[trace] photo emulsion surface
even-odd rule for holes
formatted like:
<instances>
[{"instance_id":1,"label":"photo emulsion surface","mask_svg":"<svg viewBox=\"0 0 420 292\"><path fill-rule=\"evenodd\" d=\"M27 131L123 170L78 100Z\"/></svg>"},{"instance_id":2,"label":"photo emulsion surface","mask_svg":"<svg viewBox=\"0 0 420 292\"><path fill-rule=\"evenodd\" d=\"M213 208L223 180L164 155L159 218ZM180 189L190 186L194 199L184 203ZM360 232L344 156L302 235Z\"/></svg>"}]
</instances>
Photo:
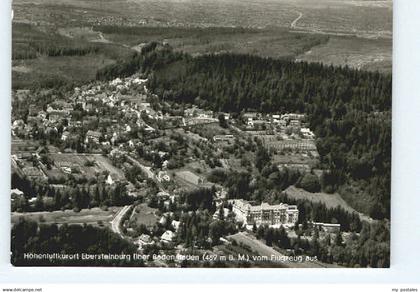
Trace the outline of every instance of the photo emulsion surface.
<instances>
[{"instance_id":1,"label":"photo emulsion surface","mask_svg":"<svg viewBox=\"0 0 420 292\"><path fill-rule=\"evenodd\" d=\"M390 266L391 114L392 94L392 0L14 0L12 18L11 223L11 263L16 266L208 267L348 268L386 268Z\"/></svg>"}]
</instances>

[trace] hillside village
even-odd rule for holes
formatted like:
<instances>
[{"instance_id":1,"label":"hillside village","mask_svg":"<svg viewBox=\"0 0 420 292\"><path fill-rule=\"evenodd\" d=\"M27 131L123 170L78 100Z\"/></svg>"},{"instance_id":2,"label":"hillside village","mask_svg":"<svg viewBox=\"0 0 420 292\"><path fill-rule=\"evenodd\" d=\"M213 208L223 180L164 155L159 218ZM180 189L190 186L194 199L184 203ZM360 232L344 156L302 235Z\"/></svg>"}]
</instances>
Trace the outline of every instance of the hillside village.
<instances>
[{"instance_id":1,"label":"hillside village","mask_svg":"<svg viewBox=\"0 0 420 292\"><path fill-rule=\"evenodd\" d=\"M242 230L252 231L259 238L264 237L265 228L273 227L287 233L276 236L309 240L314 229L321 233L321 238L347 238L351 233L340 233L340 225L337 221L333 222L298 221L299 211L293 204L286 208L292 208L295 216L289 221L282 222L284 205L261 205L259 212L263 212L252 220L245 213L237 212L230 199L232 191L221 178L231 171L237 172L246 171L252 175L256 167L261 169L270 161L277 170L318 177L323 173L317 166L319 157L315 142L315 135L308 126L305 115L298 113L276 113L246 112L236 113L216 112L189 104L178 104L165 100L148 91L146 76L135 75L127 78L117 78L108 82L98 82L74 88L69 96L56 96L48 92L17 91L13 94L15 103L28 97L37 101L24 111L14 113L12 123L12 169L16 176L15 187L12 191L12 211L16 213L62 210L71 209L75 212L88 208L107 208L111 206L125 206L112 222L112 230L138 245L139 252L152 253L156 249L183 252L191 239L185 229L189 216L196 216L185 204L195 204L188 195L207 189L211 201L196 203L212 211L205 220L216 229L219 219L230 223L225 231L216 231L200 245L208 249L220 240L237 244L235 240L228 241L224 234L232 234ZM289 243L286 253L295 254L304 251L299 247L293 249ZM156 260L151 265L168 265L168 262ZM271 221L261 220L262 216L271 216ZM264 158L258 163L260 151ZM103 222L97 222L97 226L103 226Z\"/></svg>"},{"instance_id":2,"label":"hillside village","mask_svg":"<svg viewBox=\"0 0 420 292\"><path fill-rule=\"evenodd\" d=\"M16 166L27 175L33 178L51 180L58 175L81 174L90 179L92 165L77 165L70 157L96 155L101 154L110 165L116 157L128 157L127 161L115 167L126 170L142 162L150 178L156 177L160 182L170 182L174 172L170 171L194 162L199 163L201 158L194 150L191 154L182 144L194 144L205 149L210 146L213 150L205 159L210 169L223 162L228 166L232 159L223 157L222 152L231 145L245 141L252 143L257 138L262 140L265 147L277 155L284 157L286 152L299 158L294 159L280 158L279 166L310 170L318 156L314 140L314 134L305 124L303 114L276 114L268 115L254 112L241 114L234 117L228 113L218 113L187 105L174 109L173 105L159 101L156 95L148 94L146 86L147 79L132 77L122 80L118 78L109 82L75 88L72 96L68 99L55 99L40 109L41 105L32 105L25 119L13 119L12 124L13 152L12 158ZM123 177L110 170L106 181L110 184ZM54 156L54 163L49 163L48 159L41 157L48 147L48 156ZM205 178L196 173L197 181L204 182ZM222 117L225 127L218 126ZM179 155L180 150L191 155ZM48 146L42 145L46 139ZM192 175L191 184L196 178Z\"/></svg>"}]
</instances>

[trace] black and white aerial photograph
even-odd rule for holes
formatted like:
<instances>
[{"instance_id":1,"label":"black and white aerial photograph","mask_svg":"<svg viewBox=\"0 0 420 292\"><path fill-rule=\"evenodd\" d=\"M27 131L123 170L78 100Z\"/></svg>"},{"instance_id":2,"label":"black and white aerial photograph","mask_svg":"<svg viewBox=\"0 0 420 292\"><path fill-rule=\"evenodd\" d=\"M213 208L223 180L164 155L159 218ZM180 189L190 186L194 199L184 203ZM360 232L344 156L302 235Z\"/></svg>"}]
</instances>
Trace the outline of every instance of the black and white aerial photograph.
<instances>
[{"instance_id":1,"label":"black and white aerial photograph","mask_svg":"<svg viewBox=\"0 0 420 292\"><path fill-rule=\"evenodd\" d=\"M18 266L160 267L167 268L390 268L390 251L393 0L14 0L12 4L11 191L11 265Z\"/></svg>"}]
</instances>

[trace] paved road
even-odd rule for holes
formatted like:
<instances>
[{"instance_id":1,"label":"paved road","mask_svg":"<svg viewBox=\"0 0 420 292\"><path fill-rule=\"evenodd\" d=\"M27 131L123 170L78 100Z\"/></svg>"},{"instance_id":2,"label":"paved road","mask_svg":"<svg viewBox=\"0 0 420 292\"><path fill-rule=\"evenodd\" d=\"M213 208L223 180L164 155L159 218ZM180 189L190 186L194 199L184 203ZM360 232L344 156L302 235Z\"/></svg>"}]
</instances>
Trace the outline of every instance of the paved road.
<instances>
[{"instance_id":1,"label":"paved road","mask_svg":"<svg viewBox=\"0 0 420 292\"><path fill-rule=\"evenodd\" d=\"M128 206L124 206L114 218L110 223L111 223L111 227L113 231L114 232L118 234L122 237L123 237L122 233L120 229L120 223L122 219L122 218L129 209L130 207L130 205L126 205Z\"/></svg>"}]
</instances>

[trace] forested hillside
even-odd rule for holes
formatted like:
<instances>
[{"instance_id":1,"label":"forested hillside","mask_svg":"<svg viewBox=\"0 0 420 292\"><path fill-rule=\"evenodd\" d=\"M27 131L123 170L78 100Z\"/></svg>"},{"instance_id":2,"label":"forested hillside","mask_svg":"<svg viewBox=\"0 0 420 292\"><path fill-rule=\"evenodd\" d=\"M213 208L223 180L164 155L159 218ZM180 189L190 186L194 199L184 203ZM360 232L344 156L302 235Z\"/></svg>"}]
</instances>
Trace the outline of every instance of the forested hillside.
<instances>
[{"instance_id":1,"label":"forested hillside","mask_svg":"<svg viewBox=\"0 0 420 292\"><path fill-rule=\"evenodd\" d=\"M31 266L35 265L42 266L62 265L87 266L143 266L142 260L124 260L90 259L80 260L81 253L94 254L131 254L136 252L137 247L131 243L122 239L110 230L97 228L91 226L69 225L65 224L58 227L57 225L39 224L33 221L22 220L12 227L12 257L11 261L13 265L20 266ZM47 254L52 255L55 253L68 255L79 254L79 260L75 259L31 259L25 258L25 254Z\"/></svg>"},{"instance_id":2,"label":"forested hillside","mask_svg":"<svg viewBox=\"0 0 420 292\"><path fill-rule=\"evenodd\" d=\"M143 48L142 54L135 55L129 60L103 69L96 75L100 79L107 79L117 76L131 75L138 70L150 73L149 89L164 99L195 104L218 111L239 112L249 110L255 110L263 112L299 112L308 114L310 125L317 135L317 145L321 158L321 167L325 169L322 179L322 188L328 192L339 191L351 205L377 219L390 217L391 121L391 105L392 79L390 75L360 71L347 68L327 66L320 64L296 63L284 60L277 60L247 55L224 54L218 55L206 55L193 58L187 54L175 53L169 48L153 43Z\"/></svg>"}]
</instances>

